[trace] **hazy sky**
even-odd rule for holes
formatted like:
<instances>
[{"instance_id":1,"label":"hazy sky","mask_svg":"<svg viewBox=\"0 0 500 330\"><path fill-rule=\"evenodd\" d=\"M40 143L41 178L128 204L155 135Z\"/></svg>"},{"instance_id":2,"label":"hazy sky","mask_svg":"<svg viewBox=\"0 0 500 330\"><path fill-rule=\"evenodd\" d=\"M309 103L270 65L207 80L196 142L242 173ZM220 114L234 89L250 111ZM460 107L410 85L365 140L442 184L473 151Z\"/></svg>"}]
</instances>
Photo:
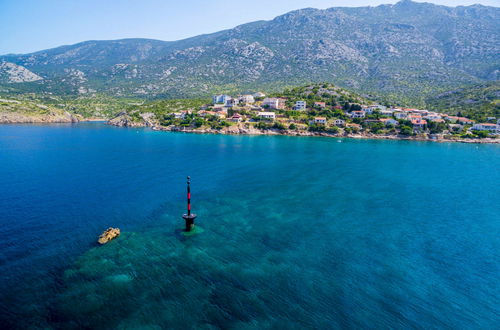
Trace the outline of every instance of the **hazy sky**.
<instances>
[{"instance_id":1,"label":"hazy sky","mask_svg":"<svg viewBox=\"0 0 500 330\"><path fill-rule=\"evenodd\" d=\"M88 40L100 40L138 37L165 40L176 40L201 34L214 32L257 20L268 20L291 10L308 7L325 8L340 6L373 6L385 3L396 3L396 0L134 0L0 0L0 54L13 53L25 53ZM452 6L479 3L485 5L500 6L500 0L431 0L427 2Z\"/></svg>"}]
</instances>

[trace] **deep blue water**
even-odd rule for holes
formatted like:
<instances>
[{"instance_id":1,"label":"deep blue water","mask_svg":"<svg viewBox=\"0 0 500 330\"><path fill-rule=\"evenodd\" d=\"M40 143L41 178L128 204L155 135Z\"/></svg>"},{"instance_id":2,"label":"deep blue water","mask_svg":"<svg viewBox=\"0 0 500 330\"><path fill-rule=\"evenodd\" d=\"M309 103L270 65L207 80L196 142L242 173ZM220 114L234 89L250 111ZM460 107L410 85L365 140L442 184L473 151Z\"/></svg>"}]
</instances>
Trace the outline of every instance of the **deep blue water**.
<instances>
[{"instance_id":1,"label":"deep blue water","mask_svg":"<svg viewBox=\"0 0 500 330\"><path fill-rule=\"evenodd\" d=\"M204 328L209 329L400 328L495 329L500 323L500 146L490 145L288 137L196 135L110 127L96 122L71 125L0 125L0 324L2 328ZM198 215L197 223L205 232L187 238L180 233L185 205L185 176L192 176L193 209ZM122 228L122 236L101 248L96 243L97 236L110 225Z\"/></svg>"}]
</instances>

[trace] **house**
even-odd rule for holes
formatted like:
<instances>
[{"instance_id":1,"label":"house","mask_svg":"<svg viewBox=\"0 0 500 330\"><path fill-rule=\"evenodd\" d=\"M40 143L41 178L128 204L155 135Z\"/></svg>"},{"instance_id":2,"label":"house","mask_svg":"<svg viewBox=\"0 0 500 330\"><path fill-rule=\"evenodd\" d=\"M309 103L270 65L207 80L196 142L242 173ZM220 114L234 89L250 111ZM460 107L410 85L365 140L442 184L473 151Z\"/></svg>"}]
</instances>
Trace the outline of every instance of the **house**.
<instances>
[{"instance_id":1,"label":"house","mask_svg":"<svg viewBox=\"0 0 500 330\"><path fill-rule=\"evenodd\" d=\"M382 105L373 105L369 107L371 108L375 111L376 110L382 111L387 110L387 107Z\"/></svg>"},{"instance_id":2,"label":"house","mask_svg":"<svg viewBox=\"0 0 500 330\"><path fill-rule=\"evenodd\" d=\"M306 101L296 101L295 106L292 108L295 110L305 110L307 106L307 105Z\"/></svg>"},{"instance_id":3,"label":"house","mask_svg":"<svg viewBox=\"0 0 500 330\"><path fill-rule=\"evenodd\" d=\"M231 98L227 100L225 104L226 107L233 107L238 105L239 104L239 100L235 98Z\"/></svg>"},{"instance_id":4,"label":"house","mask_svg":"<svg viewBox=\"0 0 500 330\"><path fill-rule=\"evenodd\" d=\"M215 115L218 113L213 111L212 111L200 110L202 111L198 111L197 114L200 117L205 117L211 115Z\"/></svg>"},{"instance_id":5,"label":"house","mask_svg":"<svg viewBox=\"0 0 500 330\"><path fill-rule=\"evenodd\" d=\"M186 114L185 112L175 112L177 113L173 113L175 119L184 119Z\"/></svg>"},{"instance_id":6,"label":"house","mask_svg":"<svg viewBox=\"0 0 500 330\"><path fill-rule=\"evenodd\" d=\"M474 124L471 129L474 130L484 131L488 131L492 133L496 133L498 130L498 128L496 124L490 123L476 123L478 124Z\"/></svg>"},{"instance_id":7,"label":"house","mask_svg":"<svg viewBox=\"0 0 500 330\"><path fill-rule=\"evenodd\" d=\"M365 107L367 108L363 108L362 111L363 111L367 114L372 114L374 110L372 107Z\"/></svg>"},{"instance_id":8,"label":"house","mask_svg":"<svg viewBox=\"0 0 500 330\"><path fill-rule=\"evenodd\" d=\"M341 119L335 119L334 121L334 125L337 126L344 126L345 124L345 120Z\"/></svg>"},{"instance_id":9,"label":"house","mask_svg":"<svg viewBox=\"0 0 500 330\"><path fill-rule=\"evenodd\" d=\"M426 120L417 118L418 119L412 119L411 122L415 131L423 131L425 127L426 124L427 126L427 122Z\"/></svg>"},{"instance_id":10,"label":"house","mask_svg":"<svg viewBox=\"0 0 500 330\"><path fill-rule=\"evenodd\" d=\"M396 119L406 119L408 115L406 112L398 111L396 112L393 113L393 114Z\"/></svg>"},{"instance_id":11,"label":"house","mask_svg":"<svg viewBox=\"0 0 500 330\"><path fill-rule=\"evenodd\" d=\"M431 122L438 123L445 123L445 120L441 118L436 118L438 119L430 119Z\"/></svg>"},{"instance_id":12,"label":"house","mask_svg":"<svg viewBox=\"0 0 500 330\"><path fill-rule=\"evenodd\" d=\"M314 102L314 107L319 108L324 108L326 107L326 103L324 102Z\"/></svg>"},{"instance_id":13,"label":"house","mask_svg":"<svg viewBox=\"0 0 500 330\"><path fill-rule=\"evenodd\" d=\"M319 124L326 125L327 121L327 118L325 117L315 117L313 121L314 124Z\"/></svg>"},{"instance_id":14,"label":"house","mask_svg":"<svg viewBox=\"0 0 500 330\"><path fill-rule=\"evenodd\" d=\"M259 118L269 120L273 120L277 117L276 116L274 112L258 112L257 115Z\"/></svg>"},{"instance_id":15,"label":"house","mask_svg":"<svg viewBox=\"0 0 500 330\"><path fill-rule=\"evenodd\" d=\"M252 104L256 101L255 100L253 95L246 94L248 95L243 95L239 97L240 103L247 104Z\"/></svg>"},{"instance_id":16,"label":"house","mask_svg":"<svg viewBox=\"0 0 500 330\"><path fill-rule=\"evenodd\" d=\"M384 118L380 119L380 121L381 122L386 126L392 125L395 126L399 124L398 121L392 118Z\"/></svg>"},{"instance_id":17,"label":"house","mask_svg":"<svg viewBox=\"0 0 500 330\"><path fill-rule=\"evenodd\" d=\"M430 113L423 117L425 119L433 121L433 120L437 119L441 119L442 117L441 115L434 113Z\"/></svg>"},{"instance_id":18,"label":"house","mask_svg":"<svg viewBox=\"0 0 500 330\"><path fill-rule=\"evenodd\" d=\"M242 121L242 117L241 115L236 113L237 114L235 114L230 118L229 119L230 121L235 122L240 122Z\"/></svg>"},{"instance_id":19,"label":"house","mask_svg":"<svg viewBox=\"0 0 500 330\"><path fill-rule=\"evenodd\" d=\"M265 94L261 92L257 92L252 95L254 98L262 98L266 97L266 94Z\"/></svg>"},{"instance_id":20,"label":"house","mask_svg":"<svg viewBox=\"0 0 500 330\"><path fill-rule=\"evenodd\" d=\"M363 111L352 111L350 114L351 118L364 118L365 116L365 112Z\"/></svg>"},{"instance_id":21,"label":"house","mask_svg":"<svg viewBox=\"0 0 500 330\"><path fill-rule=\"evenodd\" d=\"M346 123L346 127L351 128L358 129L356 130L361 130L361 125L353 123Z\"/></svg>"},{"instance_id":22,"label":"house","mask_svg":"<svg viewBox=\"0 0 500 330\"><path fill-rule=\"evenodd\" d=\"M470 124L470 125L474 124L474 120L469 119L464 117L458 117L457 122L460 124L466 125Z\"/></svg>"},{"instance_id":23,"label":"house","mask_svg":"<svg viewBox=\"0 0 500 330\"><path fill-rule=\"evenodd\" d=\"M381 110L379 111L382 116L391 116L393 115L393 111L389 110Z\"/></svg>"},{"instance_id":24,"label":"house","mask_svg":"<svg viewBox=\"0 0 500 330\"><path fill-rule=\"evenodd\" d=\"M447 116L446 115L445 120L449 122L456 123L458 121L459 117L455 116Z\"/></svg>"},{"instance_id":25,"label":"house","mask_svg":"<svg viewBox=\"0 0 500 330\"><path fill-rule=\"evenodd\" d=\"M232 99L231 98L231 96L227 95L214 95L213 98L213 103L216 104L226 104L228 100Z\"/></svg>"},{"instance_id":26,"label":"house","mask_svg":"<svg viewBox=\"0 0 500 330\"><path fill-rule=\"evenodd\" d=\"M272 109L284 109L285 107L285 99L279 98L265 98L263 101L262 105L265 107L266 106Z\"/></svg>"}]
</instances>

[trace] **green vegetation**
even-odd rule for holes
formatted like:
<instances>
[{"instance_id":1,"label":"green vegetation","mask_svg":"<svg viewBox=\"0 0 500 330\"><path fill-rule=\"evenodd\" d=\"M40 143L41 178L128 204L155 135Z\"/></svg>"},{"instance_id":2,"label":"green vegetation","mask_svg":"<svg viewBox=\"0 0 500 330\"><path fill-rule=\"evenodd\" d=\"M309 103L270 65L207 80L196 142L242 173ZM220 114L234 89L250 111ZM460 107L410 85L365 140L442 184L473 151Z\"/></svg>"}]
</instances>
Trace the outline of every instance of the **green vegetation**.
<instances>
[{"instance_id":1,"label":"green vegetation","mask_svg":"<svg viewBox=\"0 0 500 330\"><path fill-rule=\"evenodd\" d=\"M487 122L488 117L500 118L500 81L484 84L474 85L442 93L427 99L426 103L429 109L448 113L470 118L479 122Z\"/></svg>"}]
</instances>

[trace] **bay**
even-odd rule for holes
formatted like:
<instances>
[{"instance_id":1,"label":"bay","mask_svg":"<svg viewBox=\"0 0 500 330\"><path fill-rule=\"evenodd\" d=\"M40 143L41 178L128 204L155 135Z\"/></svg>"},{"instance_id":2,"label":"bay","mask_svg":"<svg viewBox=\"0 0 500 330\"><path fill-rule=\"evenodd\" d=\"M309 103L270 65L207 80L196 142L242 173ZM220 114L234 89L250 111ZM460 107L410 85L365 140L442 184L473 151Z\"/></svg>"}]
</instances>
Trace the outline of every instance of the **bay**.
<instances>
[{"instance_id":1,"label":"bay","mask_svg":"<svg viewBox=\"0 0 500 330\"><path fill-rule=\"evenodd\" d=\"M491 145L274 136L227 136L158 132L147 129L118 128L99 123L49 125L0 125L0 323L5 328L180 328L417 328L494 329L500 322L500 187L500 146ZM192 204L201 233L187 238L182 233L187 174L192 177ZM110 226L121 228L122 236L104 246L96 246L97 235Z\"/></svg>"}]
</instances>

